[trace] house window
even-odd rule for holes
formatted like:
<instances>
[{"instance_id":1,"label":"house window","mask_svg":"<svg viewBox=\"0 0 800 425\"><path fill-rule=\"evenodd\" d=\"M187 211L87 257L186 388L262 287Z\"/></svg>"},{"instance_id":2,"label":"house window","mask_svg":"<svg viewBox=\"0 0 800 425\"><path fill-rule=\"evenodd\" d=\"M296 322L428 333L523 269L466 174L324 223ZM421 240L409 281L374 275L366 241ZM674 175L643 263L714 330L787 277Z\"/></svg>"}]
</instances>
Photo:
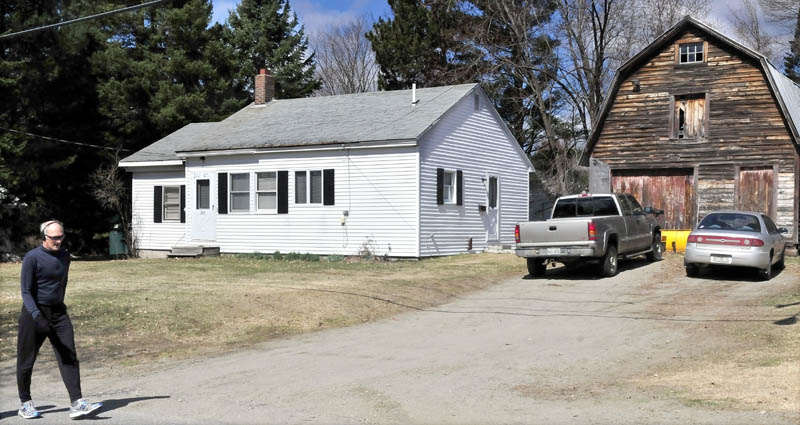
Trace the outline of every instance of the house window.
<instances>
[{"instance_id":1,"label":"house window","mask_svg":"<svg viewBox=\"0 0 800 425\"><path fill-rule=\"evenodd\" d=\"M454 171L445 170L443 177L443 200L445 204L452 204L456 202L456 172Z\"/></svg>"},{"instance_id":2,"label":"house window","mask_svg":"<svg viewBox=\"0 0 800 425\"><path fill-rule=\"evenodd\" d=\"M309 203L312 204L323 204L323 175L322 170L313 170L311 171L299 171L295 172L295 204L302 204Z\"/></svg>"},{"instance_id":3,"label":"house window","mask_svg":"<svg viewBox=\"0 0 800 425\"><path fill-rule=\"evenodd\" d=\"M181 216L180 211L181 213L180 203L181 197L180 186L164 186L163 191L163 221L180 221Z\"/></svg>"},{"instance_id":4,"label":"house window","mask_svg":"<svg viewBox=\"0 0 800 425\"><path fill-rule=\"evenodd\" d=\"M705 131L706 103L704 94L697 94L695 95L685 95L675 96L674 103L674 125L672 138L684 139L685 138L698 138L705 137Z\"/></svg>"},{"instance_id":5,"label":"house window","mask_svg":"<svg viewBox=\"0 0 800 425\"><path fill-rule=\"evenodd\" d=\"M230 174L230 212L243 211L250 211L250 177L249 173L239 173L237 174Z\"/></svg>"},{"instance_id":6,"label":"house window","mask_svg":"<svg viewBox=\"0 0 800 425\"><path fill-rule=\"evenodd\" d=\"M196 182L196 209L210 209L210 181L207 179L198 179Z\"/></svg>"},{"instance_id":7,"label":"house window","mask_svg":"<svg viewBox=\"0 0 800 425\"><path fill-rule=\"evenodd\" d=\"M257 210L260 211L273 211L277 209L277 172L261 172L256 174L256 188Z\"/></svg>"},{"instance_id":8,"label":"house window","mask_svg":"<svg viewBox=\"0 0 800 425\"><path fill-rule=\"evenodd\" d=\"M700 43L679 44L679 63L683 64L688 63L696 63L703 62L704 58L703 49L705 43L699 42Z\"/></svg>"},{"instance_id":9,"label":"house window","mask_svg":"<svg viewBox=\"0 0 800 425\"><path fill-rule=\"evenodd\" d=\"M498 194L498 178L492 175L489 179L489 188L488 192L489 196L489 200L488 202L490 208L497 208Z\"/></svg>"}]
</instances>

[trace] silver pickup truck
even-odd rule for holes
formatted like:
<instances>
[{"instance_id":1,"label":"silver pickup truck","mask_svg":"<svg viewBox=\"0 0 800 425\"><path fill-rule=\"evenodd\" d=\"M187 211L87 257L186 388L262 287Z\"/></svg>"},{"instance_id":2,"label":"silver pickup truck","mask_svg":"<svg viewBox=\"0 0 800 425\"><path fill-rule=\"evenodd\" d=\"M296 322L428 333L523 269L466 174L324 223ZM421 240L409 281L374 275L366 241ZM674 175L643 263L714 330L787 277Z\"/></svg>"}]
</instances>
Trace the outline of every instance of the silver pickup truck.
<instances>
[{"instance_id":1,"label":"silver pickup truck","mask_svg":"<svg viewBox=\"0 0 800 425\"><path fill-rule=\"evenodd\" d=\"M547 263L557 261L569 266L587 262L598 262L600 274L607 277L616 275L618 269L617 258L644 255L651 261L659 261L663 253L660 228L654 216L664 212L650 208L642 208L633 196L626 194L583 194L560 197L554 204L550 220L518 223L515 230L516 246L516 255L527 258L527 267L531 276L542 276L545 272Z\"/></svg>"}]
</instances>

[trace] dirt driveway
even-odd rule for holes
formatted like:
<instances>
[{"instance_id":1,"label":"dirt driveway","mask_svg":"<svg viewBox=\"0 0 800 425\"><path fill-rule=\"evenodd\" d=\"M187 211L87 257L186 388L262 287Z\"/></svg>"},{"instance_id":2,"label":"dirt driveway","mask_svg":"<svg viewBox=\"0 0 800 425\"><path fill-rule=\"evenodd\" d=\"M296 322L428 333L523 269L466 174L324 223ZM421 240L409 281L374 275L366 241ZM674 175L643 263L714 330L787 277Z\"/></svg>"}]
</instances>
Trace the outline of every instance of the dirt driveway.
<instances>
[{"instance_id":1,"label":"dirt driveway","mask_svg":"<svg viewBox=\"0 0 800 425\"><path fill-rule=\"evenodd\" d=\"M403 424L800 424L800 414L769 402L765 408L750 408L748 403L692 403L690 394L677 391L673 381L659 382L671 364L712 352L729 323L770 323L785 318L789 312L759 307L755 300L795 284L800 276L799 267L788 268L767 283L731 275L725 280L685 278L678 256L669 257L655 265L644 261L623 262L619 276L599 280L589 273L550 269L544 279L517 278L435 309L409 312L387 320L274 341L243 352L195 362L157 364L146 370L85 370L84 391L87 396L106 400L106 410L99 415L104 424L242 423ZM35 373L33 391L46 412L36 424L67 423L63 387L50 364ZM22 421L13 417L17 408L12 364L5 363L0 370L1 423ZM792 407L800 395L779 394L780 386L764 389L765 397L781 397ZM698 386L715 384L697 381Z\"/></svg>"}]
</instances>

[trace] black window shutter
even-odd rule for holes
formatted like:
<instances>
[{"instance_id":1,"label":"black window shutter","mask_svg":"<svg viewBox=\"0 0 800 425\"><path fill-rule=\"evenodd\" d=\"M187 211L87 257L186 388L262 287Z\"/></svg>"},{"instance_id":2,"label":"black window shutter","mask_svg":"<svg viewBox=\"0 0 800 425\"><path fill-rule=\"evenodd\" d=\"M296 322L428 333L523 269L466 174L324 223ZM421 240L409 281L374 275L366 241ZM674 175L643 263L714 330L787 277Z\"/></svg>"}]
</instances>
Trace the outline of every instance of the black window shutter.
<instances>
[{"instance_id":1,"label":"black window shutter","mask_svg":"<svg viewBox=\"0 0 800 425\"><path fill-rule=\"evenodd\" d=\"M437 199L437 205L443 205L443 186L444 170L441 168L437 168L437 181L436 185Z\"/></svg>"},{"instance_id":2,"label":"black window shutter","mask_svg":"<svg viewBox=\"0 0 800 425\"><path fill-rule=\"evenodd\" d=\"M186 220L185 208L186 204L186 193L185 195L186 186L181 184L180 189L180 222L185 224Z\"/></svg>"},{"instance_id":3,"label":"black window shutter","mask_svg":"<svg viewBox=\"0 0 800 425\"><path fill-rule=\"evenodd\" d=\"M277 174L278 182L278 214L288 214L288 171L284 170L279 170Z\"/></svg>"},{"instance_id":4,"label":"black window shutter","mask_svg":"<svg viewBox=\"0 0 800 425\"><path fill-rule=\"evenodd\" d=\"M323 172L323 205L335 205L335 198L334 169L324 169Z\"/></svg>"},{"instance_id":5,"label":"black window shutter","mask_svg":"<svg viewBox=\"0 0 800 425\"><path fill-rule=\"evenodd\" d=\"M463 181L463 173L460 169L457 172L457 205L463 205L463 190L464 186Z\"/></svg>"},{"instance_id":6,"label":"black window shutter","mask_svg":"<svg viewBox=\"0 0 800 425\"><path fill-rule=\"evenodd\" d=\"M218 214L227 214L228 210L228 201L227 181L228 173L218 173Z\"/></svg>"},{"instance_id":7,"label":"black window shutter","mask_svg":"<svg viewBox=\"0 0 800 425\"><path fill-rule=\"evenodd\" d=\"M163 186L154 186L154 223L162 223L162 196Z\"/></svg>"}]
</instances>

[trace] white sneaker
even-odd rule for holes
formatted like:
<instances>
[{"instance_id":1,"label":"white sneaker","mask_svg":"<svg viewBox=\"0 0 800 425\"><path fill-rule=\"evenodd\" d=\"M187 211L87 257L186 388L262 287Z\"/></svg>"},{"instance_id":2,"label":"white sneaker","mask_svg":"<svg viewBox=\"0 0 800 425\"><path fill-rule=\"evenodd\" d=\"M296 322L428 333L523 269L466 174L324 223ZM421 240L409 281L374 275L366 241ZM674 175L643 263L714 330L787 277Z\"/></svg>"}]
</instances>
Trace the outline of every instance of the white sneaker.
<instances>
[{"instance_id":1,"label":"white sneaker","mask_svg":"<svg viewBox=\"0 0 800 425\"><path fill-rule=\"evenodd\" d=\"M22 404L18 411L18 415L24 419L28 419L37 418L41 416L40 412L36 409L32 400L29 400Z\"/></svg>"},{"instance_id":2,"label":"white sneaker","mask_svg":"<svg viewBox=\"0 0 800 425\"><path fill-rule=\"evenodd\" d=\"M100 402L94 403L90 403L85 399L80 399L71 405L70 410L70 419L76 419L93 413L100 409L104 404Z\"/></svg>"}]
</instances>

